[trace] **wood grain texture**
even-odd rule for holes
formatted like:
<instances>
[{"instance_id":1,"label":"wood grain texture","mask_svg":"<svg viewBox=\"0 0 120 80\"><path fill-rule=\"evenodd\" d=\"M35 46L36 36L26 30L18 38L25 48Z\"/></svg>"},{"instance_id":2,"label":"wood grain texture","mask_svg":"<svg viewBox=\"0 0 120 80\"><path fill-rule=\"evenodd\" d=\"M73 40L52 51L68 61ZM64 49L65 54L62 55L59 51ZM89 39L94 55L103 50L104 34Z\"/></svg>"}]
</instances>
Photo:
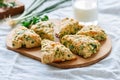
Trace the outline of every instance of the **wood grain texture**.
<instances>
[{"instance_id":1,"label":"wood grain texture","mask_svg":"<svg viewBox=\"0 0 120 80\"><path fill-rule=\"evenodd\" d=\"M14 1L16 4L16 6L12 8L0 8L0 19L7 18L5 17L13 16L19 14L23 12L25 8L24 9L24 4L18 1L18 0L6 0L9 2L13 2Z\"/></svg>"},{"instance_id":2,"label":"wood grain texture","mask_svg":"<svg viewBox=\"0 0 120 80\"><path fill-rule=\"evenodd\" d=\"M58 63L54 63L48 64L59 68L68 68L83 67L88 66L92 64L94 64L98 62L108 56L112 48L112 46L111 41L109 37L107 37L106 41L102 42L102 45L100 49L97 53L93 55L89 58L85 59L81 57L76 55L77 57L77 59L76 60L68 61ZM27 48L14 49L12 46L12 44L11 39L12 41L11 37L12 39L12 33L15 31L13 30L12 30L7 37L6 44L7 48L11 50L15 51L29 57L39 61L41 61L40 46L39 48L25 49ZM59 27L58 29L60 23L59 20L51 20L56 24L55 29L55 33L58 32L58 31ZM59 41L58 37L57 39L56 37L55 41Z\"/></svg>"}]
</instances>

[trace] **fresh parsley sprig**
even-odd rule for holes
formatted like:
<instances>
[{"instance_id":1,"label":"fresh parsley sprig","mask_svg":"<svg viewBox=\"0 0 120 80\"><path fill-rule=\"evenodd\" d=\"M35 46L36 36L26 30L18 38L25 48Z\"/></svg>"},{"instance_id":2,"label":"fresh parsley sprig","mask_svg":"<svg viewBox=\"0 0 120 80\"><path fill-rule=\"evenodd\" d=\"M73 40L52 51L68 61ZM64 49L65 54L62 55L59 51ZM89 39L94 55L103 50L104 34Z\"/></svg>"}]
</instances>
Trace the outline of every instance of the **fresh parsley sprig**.
<instances>
[{"instance_id":1,"label":"fresh parsley sprig","mask_svg":"<svg viewBox=\"0 0 120 80\"><path fill-rule=\"evenodd\" d=\"M28 18L24 20L21 22L22 26L24 26L28 28L32 25L33 25L41 21L45 21L49 20L49 17L46 15L45 15L42 17L35 16L33 17L28 19Z\"/></svg>"}]
</instances>

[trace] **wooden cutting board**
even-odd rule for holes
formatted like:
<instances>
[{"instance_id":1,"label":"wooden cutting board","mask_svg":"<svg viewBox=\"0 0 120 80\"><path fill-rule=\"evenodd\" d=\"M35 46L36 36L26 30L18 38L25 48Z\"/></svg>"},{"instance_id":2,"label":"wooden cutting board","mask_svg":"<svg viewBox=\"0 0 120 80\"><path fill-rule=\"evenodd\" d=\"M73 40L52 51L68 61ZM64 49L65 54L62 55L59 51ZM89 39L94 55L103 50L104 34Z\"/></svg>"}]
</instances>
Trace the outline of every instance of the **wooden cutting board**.
<instances>
[{"instance_id":1,"label":"wooden cutting board","mask_svg":"<svg viewBox=\"0 0 120 80\"><path fill-rule=\"evenodd\" d=\"M102 45L100 49L96 54L92 55L92 57L85 59L81 57L76 55L77 57L77 59L76 60L68 61L58 63L54 63L48 64L59 68L68 68L83 67L88 66L92 64L94 64L108 56L112 48L111 41L109 37L107 37L106 41L102 42ZM6 44L7 48L11 50L12 50L24 55L39 61L41 61L41 56L40 52L41 54L40 49L41 51L40 47L36 48L28 49L25 48L15 49L12 47L12 40L11 42L12 38L12 33L14 32L14 28L8 35L7 37ZM56 33L57 31L58 33L59 28L58 27L60 23L59 20L52 20L56 25L55 29L54 27ZM56 37L55 41L59 41L57 37Z\"/></svg>"},{"instance_id":2,"label":"wooden cutting board","mask_svg":"<svg viewBox=\"0 0 120 80\"><path fill-rule=\"evenodd\" d=\"M24 4L19 1L21 0L6 0L6 2L15 2L16 6L12 8L1 8L0 6L0 19L6 18L12 16L23 13L23 12L25 8Z\"/></svg>"}]
</instances>

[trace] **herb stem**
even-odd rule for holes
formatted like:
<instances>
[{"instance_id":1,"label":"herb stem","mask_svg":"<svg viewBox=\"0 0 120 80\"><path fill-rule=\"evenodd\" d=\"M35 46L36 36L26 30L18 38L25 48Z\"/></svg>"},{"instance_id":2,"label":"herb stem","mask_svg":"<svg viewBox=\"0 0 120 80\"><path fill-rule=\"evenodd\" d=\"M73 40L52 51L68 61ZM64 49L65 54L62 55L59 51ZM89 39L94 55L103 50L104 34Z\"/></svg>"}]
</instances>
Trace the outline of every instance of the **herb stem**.
<instances>
[{"instance_id":1,"label":"herb stem","mask_svg":"<svg viewBox=\"0 0 120 80\"><path fill-rule=\"evenodd\" d=\"M24 16L29 15L32 11L36 9L43 4L46 0L36 0L38 1L34 0L32 3L24 12L20 17L20 18ZM32 6L32 7L31 8L31 6Z\"/></svg>"},{"instance_id":2,"label":"herb stem","mask_svg":"<svg viewBox=\"0 0 120 80\"><path fill-rule=\"evenodd\" d=\"M60 5L66 2L67 2L72 0L61 0L59 2L56 2L55 4L49 6L42 10L43 11L33 12L34 10L37 9L39 6L41 6L44 2L48 0L34 0L32 3L33 3L33 5L32 4L29 6L30 8L29 8L27 10L24 11L24 13L22 15L17 18L13 19L7 23L11 23L9 24L10 26L14 26L21 22L22 20L28 19L34 17L34 16L40 16L46 13L48 13L58 9L61 7L59 5ZM66 7L66 6L63 6L61 8ZM30 7L32 5L32 7ZM13 25L14 22L14 25ZM67 5L68 6L68 5Z\"/></svg>"}]
</instances>

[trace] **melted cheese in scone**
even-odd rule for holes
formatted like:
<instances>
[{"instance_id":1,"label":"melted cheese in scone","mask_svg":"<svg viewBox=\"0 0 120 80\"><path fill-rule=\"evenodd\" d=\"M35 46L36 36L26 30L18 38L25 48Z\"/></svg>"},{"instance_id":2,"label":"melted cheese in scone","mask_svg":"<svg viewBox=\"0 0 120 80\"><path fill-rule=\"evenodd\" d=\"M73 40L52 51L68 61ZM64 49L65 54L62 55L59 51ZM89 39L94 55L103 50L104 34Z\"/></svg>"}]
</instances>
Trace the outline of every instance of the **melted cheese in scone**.
<instances>
[{"instance_id":1,"label":"melted cheese in scone","mask_svg":"<svg viewBox=\"0 0 120 80\"><path fill-rule=\"evenodd\" d=\"M88 36L82 35L66 35L61 39L61 43L63 44L71 50L72 52L82 56L85 58L91 57L90 56L98 51L100 47L100 43L96 40L95 40L92 38Z\"/></svg>"},{"instance_id":2,"label":"melted cheese in scone","mask_svg":"<svg viewBox=\"0 0 120 80\"><path fill-rule=\"evenodd\" d=\"M41 42L41 39L38 34L37 34L32 30L26 28L22 26L18 28L14 31L14 32L12 36L13 36L12 39L12 44L13 48L19 48L23 47L27 48L31 48L40 46Z\"/></svg>"},{"instance_id":3,"label":"melted cheese in scone","mask_svg":"<svg viewBox=\"0 0 120 80\"><path fill-rule=\"evenodd\" d=\"M104 30L98 26L92 25L88 25L90 26L83 27L79 32L78 30L77 35L84 35L89 36L99 41L101 41L105 40L107 36Z\"/></svg>"},{"instance_id":4,"label":"melted cheese in scone","mask_svg":"<svg viewBox=\"0 0 120 80\"><path fill-rule=\"evenodd\" d=\"M60 39L61 38L65 35L73 34L77 34L75 33L78 32L83 26L84 25L80 25L78 21L70 18L66 18L62 20L61 23L59 35Z\"/></svg>"},{"instance_id":5,"label":"melted cheese in scone","mask_svg":"<svg viewBox=\"0 0 120 80\"><path fill-rule=\"evenodd\" d=\"M42 39L45 39L54 40L54 24L52 22L48 21L42 21L32 26L31 29L35 31Z\"/></svg>"},{"instance_id":6,"label":"melted cheese in scone","mask_svg":"<svg viewBox=\"0 0 120 80\"><path fill-rule=\"evenodd\" d=\"M71 60L76 59L76 56L72 54L72 52L67 48L63 45L61 43L52 41L45 39L41 41L41 56L42 54L41 58L41 62L44 63L45 63L60 62L68 60Z\"/></svg>"}]
</instances>

